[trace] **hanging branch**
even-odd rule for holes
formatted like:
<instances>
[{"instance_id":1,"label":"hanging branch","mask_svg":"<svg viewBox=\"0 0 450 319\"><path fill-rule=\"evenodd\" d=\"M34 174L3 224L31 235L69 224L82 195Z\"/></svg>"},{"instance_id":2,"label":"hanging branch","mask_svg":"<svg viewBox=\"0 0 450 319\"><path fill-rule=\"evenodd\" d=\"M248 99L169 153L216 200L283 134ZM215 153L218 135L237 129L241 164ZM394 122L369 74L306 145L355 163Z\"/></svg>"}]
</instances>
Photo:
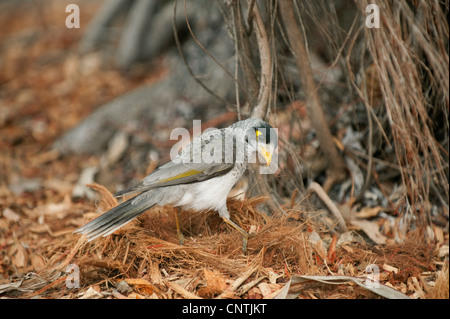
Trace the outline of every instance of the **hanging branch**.
<instances>
[{"instance_id":1,"label":"hanging branch","mask_svg":"<svg viewBox=\"0 0 450 319\"><path fill-rule=\"evenodd\" d=\"M293 1L279 1L280 10L283 20L290 45L293 52L294 52L302 83L303 88L306 94L306 107L308 115L316 132L320 145L321 150L328 160L327 177L323 187L327 193L333 185L343 180L346 176L345 166L343 158L339 153L333 141L333 137L325 117L314 79L309 59L308 53L305 47L305 40L296 19L294 12Z\"/></svg>"},{"instance_id":2,"label":"hanging branch","mask_svg":"<svg viewBox=\"0 0 450 319\"><path fill-rule=\"evenodd\" d=\"M260 81L258 99L258 103L254 108L251 115L253 117L264 119L266 116L268 109L272 86L272 59L268 37L257 3L254 3L252 12L253 16L251 20L253 23L253 27L256 35L260 57L261 70L260 77ZM249 2L251 5L251 0Z\"/></svg>"},{"instance_id":3,"label":"hanging branch","mask_svg":"<svg viewBox=\"0 0 450 319\"><path fill-rule=\"evenodd\" d=\"M253 62L254 60L252 54L251 47L247 31L246 30L241 11L240 1L233 1L231 12L234 37L236 52L236 58L240 68L246 85L245 90L248 99L244 109L247 113L249 105L256 105L259 86ZM250 8L247 14L251 13ZM239 95L236 95L238 100Z\"/></svg>"}]
</instances>

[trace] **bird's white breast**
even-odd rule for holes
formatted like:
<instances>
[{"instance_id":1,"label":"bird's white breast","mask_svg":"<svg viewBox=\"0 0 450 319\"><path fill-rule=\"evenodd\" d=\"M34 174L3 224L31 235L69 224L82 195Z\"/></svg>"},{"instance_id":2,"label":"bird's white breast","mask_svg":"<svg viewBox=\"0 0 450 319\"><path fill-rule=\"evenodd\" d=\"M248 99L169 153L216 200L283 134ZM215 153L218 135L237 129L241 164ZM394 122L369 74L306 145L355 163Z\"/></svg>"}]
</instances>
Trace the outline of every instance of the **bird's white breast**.
<instances>
[{"instance_id":1,"label":"bird's white breast","mask_svg":"<svg viewBox=\"0 0 450 319\"><path fill-rule=\"evenodd\" d=\"M234 185L241 176L241 168L236 167L223 176L213 178L205 181L183 185L184 191L183 197L173 205L185 207L186 209L203 210L216 210L220 212L222 207L226 207L226 201L228 194Z\"/></svg>"}]
</instances>

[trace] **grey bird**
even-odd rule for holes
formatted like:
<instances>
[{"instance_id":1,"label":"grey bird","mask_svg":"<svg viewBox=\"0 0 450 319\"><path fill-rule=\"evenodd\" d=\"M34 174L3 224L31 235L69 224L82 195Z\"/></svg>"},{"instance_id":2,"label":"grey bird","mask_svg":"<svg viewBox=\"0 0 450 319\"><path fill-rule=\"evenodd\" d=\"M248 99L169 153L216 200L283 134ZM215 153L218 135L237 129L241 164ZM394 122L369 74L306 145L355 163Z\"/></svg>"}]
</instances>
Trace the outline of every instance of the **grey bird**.
<instances>
[{"instance_id":1,"label":"grey bird","mask_svg":"<svg viewBox=\"0 0 450 319\"><path fill-rule=\"evenodd\" d=\"M140 183L133 187L119 192L115 196L135 195L75 231L75 233L85 234L90 242L100 236L105 237L143 213L154 205L167 205L200 211L216 210L224 221L240 232L243 237L243 251L246 252L249 234L231 220L226 204L228 194L236 182L240 179L251 163L269 166L272 160L272 156L278 144L277 134L270 124L260 119L252 118L237 122L227 128L210 130L195 138L171 161L161 166L143 179ZM176 218L178 237L182 245L183 238Z\"/></svg>"}]
</instances>

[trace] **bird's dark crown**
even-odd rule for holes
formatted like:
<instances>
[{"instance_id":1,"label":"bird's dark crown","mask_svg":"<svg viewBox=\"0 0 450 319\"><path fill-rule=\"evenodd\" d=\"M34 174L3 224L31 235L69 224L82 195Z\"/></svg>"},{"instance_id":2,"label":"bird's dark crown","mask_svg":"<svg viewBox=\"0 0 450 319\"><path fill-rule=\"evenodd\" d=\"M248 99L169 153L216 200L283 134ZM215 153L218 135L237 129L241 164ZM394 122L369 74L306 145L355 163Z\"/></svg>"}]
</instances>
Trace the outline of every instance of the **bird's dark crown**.
<instances>
[{"instance_id":1,"label":"bird's dark crown","mask_svg":"<svg viewBox=\"0 0 450 319\"><path fill-rule=\"evenodd\" d=\"M256 125L255 125L252 127L255 131L257 134L258 130L264 137L267 144L269 144L271 141L271 132L272 126L266 122L262 121L261 122Z\"/></svg>"}]
</instances>

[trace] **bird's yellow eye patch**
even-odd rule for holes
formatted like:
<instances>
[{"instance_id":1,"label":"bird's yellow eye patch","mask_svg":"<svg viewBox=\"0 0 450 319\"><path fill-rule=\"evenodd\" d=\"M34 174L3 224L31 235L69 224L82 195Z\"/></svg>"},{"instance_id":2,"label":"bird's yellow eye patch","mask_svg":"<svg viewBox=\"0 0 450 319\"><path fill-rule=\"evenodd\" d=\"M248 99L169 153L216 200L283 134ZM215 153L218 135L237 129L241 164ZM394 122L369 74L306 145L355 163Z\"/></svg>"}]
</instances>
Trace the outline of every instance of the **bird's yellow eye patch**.
<instances>
[{"instance_id":1,"label":"bird's yellow eye patch","mask_svg":"<svg viewBox=\"0 0 450 319\"><path fill-rule=\"evenodd\" d=\"M258 137L261 135L263 135L263 133L261 131L257 130L256 131L256 137L258 141Z\"/></svg>"}]
</instances>

